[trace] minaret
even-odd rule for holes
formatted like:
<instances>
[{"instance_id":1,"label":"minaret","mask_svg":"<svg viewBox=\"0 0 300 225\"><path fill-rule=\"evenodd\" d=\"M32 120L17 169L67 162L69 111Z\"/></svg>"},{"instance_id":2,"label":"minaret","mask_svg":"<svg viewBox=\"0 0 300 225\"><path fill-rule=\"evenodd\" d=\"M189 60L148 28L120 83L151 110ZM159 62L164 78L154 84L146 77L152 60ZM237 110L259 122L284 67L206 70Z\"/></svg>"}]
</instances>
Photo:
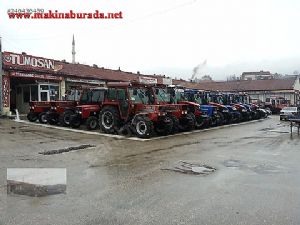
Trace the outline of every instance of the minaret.
<instances>
[{"instance_id":1,"label":"minaret","mask_svg":"<svg viewBox=\"0 0 300 225\"><path fill-rule=\"evenodd\" d=\"M75 56L76 52L75 51L75 42L74 35L73 33L72 47L72 63L75 64Z\"/></svg>"}]
</instances>

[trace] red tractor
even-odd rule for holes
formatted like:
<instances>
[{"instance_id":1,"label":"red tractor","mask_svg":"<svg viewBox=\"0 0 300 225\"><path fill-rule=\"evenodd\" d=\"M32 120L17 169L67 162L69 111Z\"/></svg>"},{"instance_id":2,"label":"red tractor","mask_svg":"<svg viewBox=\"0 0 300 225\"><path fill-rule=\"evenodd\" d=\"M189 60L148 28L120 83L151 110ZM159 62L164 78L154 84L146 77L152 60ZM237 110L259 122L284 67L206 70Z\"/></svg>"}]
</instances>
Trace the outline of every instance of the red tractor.
<instances>
[{"instance_id":1,"label":"red tractor","mask_svg":"<svg viewBox=\"0 0 300 225\"><path fill-rule=\"evenodd\" d=\"M77 90L73 89L75 90L70 90L68 95L66 96L66 100L64 101L51 101L51 107L49 111L47 113L47 120L49 124L54 125L58 123L63 126L69 126L70 124L70 115L73 114L80 98L81 94L82 91Z\"/></svg>"},{"instance_id":2,"label":"red tractor","mask_svg":"<svg viewBox=\"0 0 300 225\"><path fill-rule=\"evenodd\" d=\"M173 120L174 125L173 130L173 132L182 131L189 131L194 129L198 124L196 121L196 116L198 117L201 113L197 108L198 104L186 101L180 101L174 102L172 101L172 97L174 97L171 92L170 89L163 85L156 85L152 87L154 95L154 103L156 104L163 105L166 107L173 108L173 109L170 113L171 117Z\"/></svg>"},{"instance_id":3,"label":"red tractor","mask_svg":"<svg viewBox=\"0 0 300 225\"><path fill-rule=\"evenodd\" d=\"M201 111L200 106L200 104L196 101L194 97L192 98L188 98L191 96L191 92L190 94L186 94L185 92L185 88L179 85L175 86L176 85L169 85L167 89L171 96L171 99L170 103L180 104L184 104L188 106L188 114L189 114L193 117L194 117L195 124L194 125L196 129L199 129L204 127L208 125L209 123L209 117L206 112Z\"/></svg>"},{"instance_id":4,"label":"red tractor","mask_svg":"<svg viewBox=\"0 0 300 225\"><path fill-rule=\"evenodd\" d=\"M34 121L39 120L40 123L47 123L47 112L51 107L51 105L49 101L33 101L29 103L30 107L30 111L27 115L27 119L31 122L36 122Z\"/></svg>"},{"instance_id":5,"label":"red tractor","mask_svg":"<svg viewBox=\"0 0 300 225\"><path fill-rule=\"evenodd\" d=\"M107 84L108 88L106 99L101 104L102 108L100 112L99 119L101 130L107 133L118 133L122 132L129 133L132 131L137 137L144 138L151 138L155 132L161 135L164 135L172 133L179 122L178 118L182 118L187 115L187 105L160 104L163 100L160 101L157 96L162 94L159 91L155 90L153 85L125 82L117 83L113 82Z\"/></svg>"},{"instance_id":6,"label":"red tractor","mask_svg":"<svg viewBox=\"0 0 300 225\"><path fill-rule=\"evenodd\" d=\"M290 105L290 101L284 98L285 97L271 96L270 98L266 98L266 101L264 103L264 107L270 111L275 114L277 114L285 107L291 106Z\"/></svg>"},{"instance_id":7,"label":"red tractor","mask_svg":"<svg viewBox=\"0 0 300 225\"><path fill-rule=\"evenodd\" d=\"M81 124L85 123L88 130L94 130L98 128L99 126L98 119L101 108L102 103L104 100L106 95L107 89L105 88L96 88L92 89L83 91L79 102L77 106L73 109L74 111L73 113L71 109L65 111L63 114L63 119L64 117L65 121L67 116L69 119L70 126L73 128L78 128Z\"/></svg>"}]
</instances>

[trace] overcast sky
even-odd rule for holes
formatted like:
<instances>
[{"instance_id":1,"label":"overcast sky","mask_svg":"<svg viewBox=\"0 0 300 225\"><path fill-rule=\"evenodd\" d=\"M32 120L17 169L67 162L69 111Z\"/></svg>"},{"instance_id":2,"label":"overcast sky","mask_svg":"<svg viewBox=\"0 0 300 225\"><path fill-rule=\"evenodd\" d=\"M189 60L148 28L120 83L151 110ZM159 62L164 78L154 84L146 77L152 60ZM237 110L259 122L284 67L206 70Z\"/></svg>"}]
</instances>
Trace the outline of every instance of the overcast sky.
<instances>
[{"instance_id":1,"label":"overcast sky","mask_svg":"<svg viewBox=\"0 0 300 225\"><path fill-rule=\"evenodd\" d=\"M24 52L42 57L71 61L71 50L72 34L75 33L76 49L76 61L82 63L115 69L121 66L121 70L134 72L138 71L148 74L163 74L174 77L187 79L191 77L193 68L207 60L206 65L199 72L199 76L209 74L216 80L224 79L229 75L240 75L242 71L250 71L269 70L274 73L292 74L294 70L300 70L300 1L294 0L132 0L105 0L62 0L0 0L0 34L3 39L3 51ZM16 20L8 19L7 12L8 8L41 8L45 10L57 10L63 12L71 10L78 12L92 12L96 9L105 12L123 12L123 20Z\"/></svg>"}]
</instances>

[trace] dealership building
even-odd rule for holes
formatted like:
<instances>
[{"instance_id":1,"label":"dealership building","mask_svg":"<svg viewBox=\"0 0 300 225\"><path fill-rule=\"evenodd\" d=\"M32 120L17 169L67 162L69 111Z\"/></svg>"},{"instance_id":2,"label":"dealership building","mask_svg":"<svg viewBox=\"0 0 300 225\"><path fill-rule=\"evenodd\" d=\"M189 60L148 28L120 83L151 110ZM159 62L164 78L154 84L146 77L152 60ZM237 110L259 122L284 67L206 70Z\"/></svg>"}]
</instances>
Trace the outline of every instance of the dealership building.
<instances>
[{"instance_id":1,"label":"dealership building","mask_svg":"<svg viewBox=\"0 0 300 225\"><path fill-rule=\"evenodd\" d=\"M154 80L158 83L171 84L172 80L163 76L143 75L138 72L134 73L121 71L120 69L115 70L100 68L96 65L91 66L87 65L66 62L29 55L25 53L19 54L11 52L2 52L2 102L3 114L9 114L16 109L21 113L27 113L29 110L29 101L47 101L64 99L66 93L73 88L96 87L103 86L110 81L128 81L137 80L141 78L145 78L150 80Z\"/></svg>"},{"instance_id":2,"label":"dealership building","mask_svg":"<svg viewBox=\"0 0 300 225\"><path fill-rule=\"evenodd\" d=\"M286 99L293 105L300 105L300 80L299 76L291 76L287 79L249 80L245 80L218 82L192 83L184 80L173 80L164 76L158 75L146 75L118 70L107 69L96 65L91 66L76 63L72 63L30 55L24 53L20 54L11 52L2 52L2 71L0 78L2 81L2 90L0 94L2 94L2 114L9 115L17 109L21 114L29 112L29 101L40 101L63 100L68 92L73 89L80 89L86 87L94 87L105 86L107 82L114 81L135 81L147 78L147 82L170 85L169 84L179 85L200 90L228 92L247 92L252 99L263 101L263 102L272 97L282 97Z\"/></svg>"}]
</instances>

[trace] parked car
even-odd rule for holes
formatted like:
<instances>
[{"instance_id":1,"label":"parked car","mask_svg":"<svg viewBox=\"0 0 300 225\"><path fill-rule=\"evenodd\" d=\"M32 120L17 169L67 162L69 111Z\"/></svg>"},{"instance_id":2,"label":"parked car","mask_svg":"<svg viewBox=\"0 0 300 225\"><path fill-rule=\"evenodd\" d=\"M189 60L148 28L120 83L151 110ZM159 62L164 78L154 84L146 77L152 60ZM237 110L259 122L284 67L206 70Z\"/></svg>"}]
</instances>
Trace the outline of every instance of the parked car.
<instances>
[{"instance_id":1,"label":"parked car","mask_svg":"<svg viewBox=\"0 0 300 225\"><path fill-rule=\"evenodd\" d=\"M291 118L294 118L299 115L300 109L299 107L284 107L280 112L280 120L287 120Z\"/></svg>"}]
</instances>

